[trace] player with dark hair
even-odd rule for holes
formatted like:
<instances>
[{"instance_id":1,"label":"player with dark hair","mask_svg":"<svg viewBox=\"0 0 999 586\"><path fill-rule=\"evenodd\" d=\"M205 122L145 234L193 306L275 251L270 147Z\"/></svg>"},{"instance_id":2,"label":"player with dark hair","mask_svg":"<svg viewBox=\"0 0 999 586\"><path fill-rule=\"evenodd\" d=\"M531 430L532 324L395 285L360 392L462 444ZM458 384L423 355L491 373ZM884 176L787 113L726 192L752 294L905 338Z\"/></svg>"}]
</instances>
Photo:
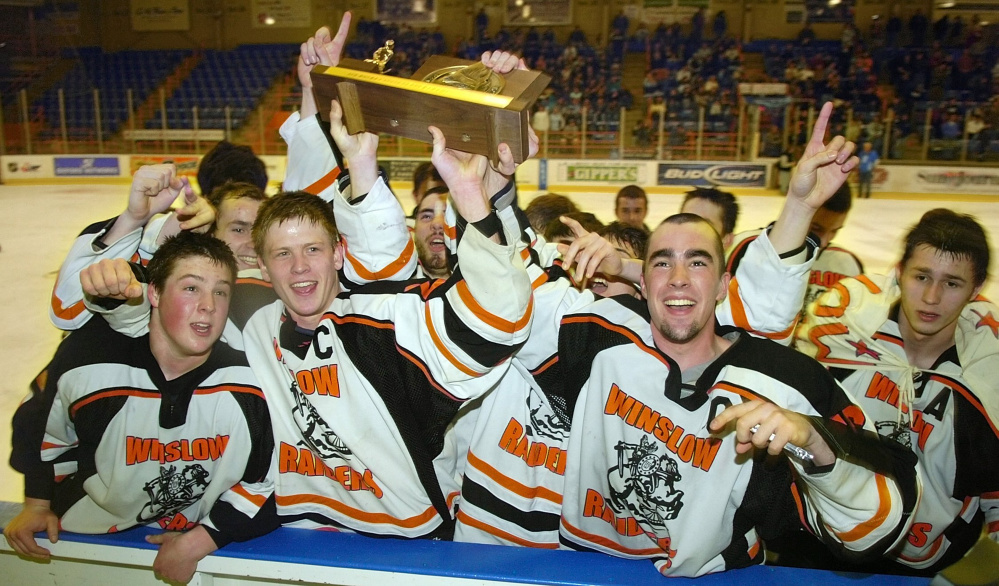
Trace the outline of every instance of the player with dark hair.
<instances>
[{"instance_id":1,"label":"player with dark hair","mask_svg":"<svg viewBox=\"0 0 999 586\"><path fill-rule=\"evenodd\" d=\"M419 206L424 196L428 194L431 189L436 188L445 187L444 182L439 173L430 162L424 162L417 166L413 173L413 181L412 195L415 205Z\"/></svg>"},{"instance_id":2,"label":"player with dark hair","mask_svg":"<svg viewBox=\"0 0 999 586\"><path fill-rule=\"evenodd\" d=\"M524 210L531 227L536 234L543 234L550 223L562 216L573 213L580 212L579 208L566 196L553 193L547 193L533 199Z\"/></svg>"},{"instance_id":3,"label":"player with dark hair","mask_svg":"<svg viewBox=\"0 0 999 586\"><path fill-rule=\"evenodd\" d=\"M600 236L606 240L623 259L643 260L646 254L649 234L639 228L615 221L602 228L599 232ZM610 297L621 294L639 297L640 292L636 284L627 279L617 276L608 275L598 272L587 283L588 287L595 294L602 297Z\"/></svg>"},{"instance_id":4,"label":"player with dark hair","mask_svg":"<svg viewBox=\"0 0 999 586\"><path fill-rule=\"evenodd\" d=\"M605 226L593 213L580 211L567 213L553 219L545 228L543 234L545 240L549 242L556 243L569 244L575 239L575 235L568 225L562 222L560 218L565 217L576 221L588 232L599 233Z\"/></svg>"},{"instance_id":5,"label":"player with dark hair","mask_svg":"<svg viewBox=\"0 0 999 586\"><path fill-rule=\"evenodd\" d=\"M643 223L648 213L648 199L644 190L640 187L636 185L629 185L622 188L617 194L615 200L615 215L618 221L649 231L648 227Z\"/></svg>"},{"instance_id":6,"label":"player with dark hair","mask_svg":"<svg viewBox=\"0 0 999 586\"><path fill-rule=\"evenodd\" d=\"M236 145L224 140L218 143L202 157L198 167L197 178L198 184L202 194L209 194L216 188L228 181L245 182L256 186L261 190L266 189L268 181L265 164L254 153L250 147L243 145Z\"/></svg>"},{"instance_id":7,"label":"player with dark hair","mask_svg":"<svg viewBox=\"0 0 999 586\"><path fill-rule=\"evenodd\" d=\"M986 232L974 218L941 208L927 212L905 237L903 255L892 277L863 276L841 280L809 307L804 325L798 333L797 348L824 363L872 419L882 435L902 443L917 456L922 495L907 540L884 560L859 569L863 571L931 575L961 558L979 538L984 528L993 541L999 539L999 401L994 389L999 360L999 308L978 296L987 279L990 256Z\"/></svg>"},{"instance_id":8,"label":"player with dark hair","mask_svg":"<svg viewBox=\"0 0 999 586\"><path fill-rule=\"evenodd\" d=\"M732 193L713 188L696 188L686 193L680 211L682 213L692 213L703 217L714 227L721 237L726 250L731 246L734 236L734 230L738 219L739 207L735 197Z\"/></svg>"},{"instance_id":9,"label":"player with dark hair","mask_svg":"<svg viewBox=\"0 0 999 586\"><path fill-rule=\"evenodd\" d=\"M266 479L274 444L265 399L243 355L220 341L236 276L236 262L227 245L211 236L185 232L166 241L149 262L151 314L148 334L134 339L112 331L103 319L93 319L63 341L32 394L15 412L11 465L25 475L25 509L4 528L8 542L19 554L48 558L49 552L36 544L32 533L45 530L54 543L60 529L83 533L111 533L151 523L169 531L193 530L220 547L240 536L231 532L233 522L255 514L271 488ZM176 564L175 533L152 539L163 544L154 566L159 572Z\"/></svg>"}]
</instances>

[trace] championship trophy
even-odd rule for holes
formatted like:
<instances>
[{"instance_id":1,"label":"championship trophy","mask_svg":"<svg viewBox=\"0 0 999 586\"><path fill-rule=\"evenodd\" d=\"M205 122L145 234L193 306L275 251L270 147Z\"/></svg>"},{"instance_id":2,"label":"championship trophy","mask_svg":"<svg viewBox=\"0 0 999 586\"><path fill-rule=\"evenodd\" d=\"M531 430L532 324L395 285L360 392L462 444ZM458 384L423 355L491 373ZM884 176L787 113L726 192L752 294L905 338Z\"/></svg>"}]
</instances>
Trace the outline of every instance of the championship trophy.
<instances>
[{"instance_id":1,"label":"championship trophy","mask_svg":"<svg viewBox=\"0 0 999 586\"><path fill-rule=\"evenodd\" d=\"M496 162L498 145L505 142L511 149L515 162L522 163L529 155L528 131L531 105L552 79L540 72L516 70L500 75L479 62L434 55L409 79L384 75L385 67L393 52L393 42L389 41L369 60L343 59L337 67L316 66L311 74L314 94L323 120L328 121L330 99L338 99L343 109L343 122L350 135L363 131L400 136L427 143L433 142L427 127L433 125L442 131L448 148L485 156Z\"/></svg>"}]
</instances>

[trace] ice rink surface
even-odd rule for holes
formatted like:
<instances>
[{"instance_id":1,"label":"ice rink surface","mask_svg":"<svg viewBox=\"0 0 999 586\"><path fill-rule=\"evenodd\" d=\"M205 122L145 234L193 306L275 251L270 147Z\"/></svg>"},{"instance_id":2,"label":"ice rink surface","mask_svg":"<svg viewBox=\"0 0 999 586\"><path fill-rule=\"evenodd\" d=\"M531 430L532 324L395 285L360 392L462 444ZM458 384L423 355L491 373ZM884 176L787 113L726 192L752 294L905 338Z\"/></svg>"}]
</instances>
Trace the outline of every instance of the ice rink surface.
<instances>
[{"instance_id":1,"label":"ice rink surface","mask_svg":"<svg viewBox=\"0 0 999 586\"><path fill-rule=\"evenodd\" d=\"M55 277L62 260L74 238L86 225L115 216L124 209L128 192L128 184L106 185L62 185L0 186L0 296L0 380L0 500L21 501L23 484L21 476L9 467L11 415L26 395L29 381L46 365L62 335L49 321L48 312ZM921 196L906 200L904 194L892 194L890 199L883 195L876 199L856 200L846 226L834 242L852 251L860 257L869 273L884 273L892 268L901 252L900 237L928 208L943 207L977 216L992 236L993 258L997 256L996 240L999 236L999 206L989 201L934 201ZM737 232L762 226L775 219L783 199L776 196L752 195L739 197L741 211ZM605 193L570 193L570 197L583 209L594 212L605 223L613 220L614 195ZM648 221L649 226L678 210L683 195L651 194ZM994 284L988 284L985 295L994 299L999 293ZM405 209L412 209L409 194L400 194ZM526 205L534 194L521 192L521 205Z\"/></svg>"}]
</instances>

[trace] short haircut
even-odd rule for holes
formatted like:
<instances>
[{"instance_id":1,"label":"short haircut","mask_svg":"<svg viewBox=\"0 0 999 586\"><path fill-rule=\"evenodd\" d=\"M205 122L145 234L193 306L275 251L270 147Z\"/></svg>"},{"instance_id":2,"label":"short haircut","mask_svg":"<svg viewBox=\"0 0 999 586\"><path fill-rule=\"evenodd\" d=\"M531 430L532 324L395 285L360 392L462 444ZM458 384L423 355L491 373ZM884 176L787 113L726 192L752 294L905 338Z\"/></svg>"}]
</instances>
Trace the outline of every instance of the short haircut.
<instances>
[{"instance_id":1,"label":"short haircut","mask_svg":"<svg viewBox=\"0 0 999 586\"><path fill-rule=\"evenodd\" d=\"M444 194L444 201L447 202L447 196L450 192L447 186L441 185L443 186L436 186L425 191L422 198L414 207L411 217L415 218L422 204L423 200L430 196L440 194Z\"/></svg>"},{"instance_id":2,"label":"short haircut","mask_svg":"<svg viewBox=\"0 0 999 586\"><path fill-rule=\"evenodd\" d=\"M223 140L204 155L198 167L197 180L202 194L209 194L217 187L228 181L245 182L255 185L262 190L266 189L268 180L265 164L253 152L251 148L247 146L235 145L227 141Z\"/></svg>"},{"instance_id":3,"label":"short haircut","mask_svg":"<svg viewBox=\"0 0 999 586\"><path fill-rule=\"evenodd\" d=\"M246 182L227 181L216 187L209 193L205 197L217 210L222 202L227 199L237 199L248 198L257 201L264 201L267 197L262 189L250 183Z\"/></svg>"},{"instance_id":4,"label":"short haircut","mask_svg":"<svg viewBox=\"0 0 999 586\"><path fill-rule=\"evenodd\" d=\"M443 180L436 168L435 168L431 162L423 162L417 166L413 173L413 185L412 189L415 193L419 188L419 187L428 181L432 180L443 183Z\"/></svg>"},{"instance_id":5,"label":"short haircut","mask_svg":"<svg viewBox=\"0 0 999 586\"><path fill-rule=\"evenodd\" d=\"M203 257L224 268L230 273L230 279L234 284L238 270L236 260L233 252L226 243L212 236L188 231L182 231L176 235L167 239L158 249L148 264L147 269L149 284L162 291L177 265L181 260L192 257Z\"/></svg>"},{"instance_id":6,"label":"short haircut","mask_svg":"<svg viewBox=\"0 0 999 586\"><path fill-rule=\"evenodd\" d=\"M722 211L722 225L723 233L719 236L726 236L734 231L738 219L739 211L739 206L734 195L732 193L713 188L695 188L686 193L681 208L687 204L690 200L697 199L704 199L718 206Z\"/></svg>"},{"instance_id":7,"label":"short haircut","mask_svg":"<svg viewBox=\"0 0 999 586\"><path fill-rule=\"evenodd\" d=\"M615 209L619 204L619 203L622 198L635 199L639 199L647 204L648 200L646 193L642 188L636 185L627 185L620 190L617 195L615 201Z\"/></svg>"},{"instance_id":8,"label":"short haircut","mask_svg":"<svg viewBox=\"0 0 999 586\"><path fill-rule=\"evenodd\" d=\"M604 228L604 224L598 220L594 214L587 212L573 212L562 215L577 221L586 231L599 233ZM568 226L562 223L557 216L546 227L543 234L547 241L552 242L560 238L575 238L574 234Z\"/></svg>"},{"instance_id":9,"label":"short haircut","mask_svg":"<svg viewBox=\"0 0 999 586\"><path fill-rule=\"evenodd\" d=\"M264 246L266 234L271 227L287 221L300 219L309 221L324 229L330 235L332 243L338 242L339 236L331 204L316 196L305 191L281 192L264 201L260 207L252 229L252 238L257 254L262 256L266 250Z\"/></svg>"},{"instance_id":10,"label":"short haircut","mask_svg":"<svg viewBox=\"0 0 999 586\"><path fill-rule=\"evenodd\" d=\"M646 255L649 237L649 233L642 229L618 221L614 221L599 231L599 234L605 238L611 238L628 245L633 249L638 259L644 259Z\"/></svg>"},{"instance_id":11,"label":"short haircut","mask_svg":"<svg viewBox=\"0 0 999 586\"><path fill-rule=\"evenodd\" d=\"M990 260L990 250L986 232L973 215L959 214L944 208L938 208L926 212L917 224L910 229L904 240L904 249L901 263L903 267L912 256L916 248L922 245L928 246L959 259L967 259L971 262L975 287L982 284L987 280Z\"/></svg>"},{"instance_id":12,"label":"short haircut","mask_svg":"<svg viewBox=\"0 0 999 586\"><path fill-rule=\"evenodd\" d=\"M553 193L549 193L537 197L531 201L524 211L530 224L536 233L543 234L549 223L561 216L580 211L576 205L566 196Z\"/></svg>"},{"instance_id":13,"label":"short haircut","mask_svg":"<svg viewBox=\"0 0 999 586\"><path fill-rule=\"evenodd\" d=\"M837 213L845 213L849 212L852 206L852 190L848 182L844 182L842 185L821 207L829 211Z\"/></svg>"},{"instance_id":14,"label":"short haircut","mask_svg":"<svg viewBox=\"0 0 999 586\"><path fill-rule=\"evenodd\" d=\"M710 222L701 216L696 214L688 213L680 213L669 216L661 222L657 230L664 225L679 225L695 223L700 223L710 228L710 232L715 235L715 256L717 257L719 266L719 275L723 274L726 270L726 261L724 251L724 246L721 237ZM653 252L650 248L644 258L647 267L650 259L646 257Z\"/></svg>"}]
</instances>

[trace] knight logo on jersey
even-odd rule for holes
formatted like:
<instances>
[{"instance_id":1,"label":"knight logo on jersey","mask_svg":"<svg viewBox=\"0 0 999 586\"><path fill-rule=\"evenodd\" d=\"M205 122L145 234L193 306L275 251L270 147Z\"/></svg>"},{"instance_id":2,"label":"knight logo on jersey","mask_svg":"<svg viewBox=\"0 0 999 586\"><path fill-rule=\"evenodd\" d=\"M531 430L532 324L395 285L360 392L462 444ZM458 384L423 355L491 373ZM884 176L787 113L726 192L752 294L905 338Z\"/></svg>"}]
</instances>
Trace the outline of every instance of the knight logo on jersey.
<instances>
[{"instance_id":1,"label":"knight logo on jersey","mask_svg":"<svg viewBox=\"0 0 999 586\"><path fill-rule=\"evenodd\" d=\"M610 504L618 513L629 512L646 523L660 529L665 529L665 521L676 519L682 507L683 491L676 489L675 484L682 479L676 461L667 454L657 455L659 444L643 435L638 445L620 440L615 447L618 457L617 465L607 470L611 494Z\"/></svg>"},{"instance_id":2,"label":"knight logo on jersey","mask_svg":"<svg viewBox=\"0 0 999 586\"><path fill-rule=\"evenodd\" d=\"M536 435L540 437L563 442L568 438L569 428L562 416L532 388L528 395L527 402L530 415L530 425L526 431L527 435Z\"/></svg>"},{"instance_id":3,"label":"knight logo on jersey","mask_svg":"<svg viewBox=\"0 0 999 586\"><path fill-rule=\"evenodd\" d=\"M171 516L185 509L200 499L209 482L209 472L199 464L187 465L180 471L173 465L159 468L159 476L148 481L143 487L150 499L143 507L136 519L139 523L146 523L159 518Z\"/></svg>"}]
</instances>

